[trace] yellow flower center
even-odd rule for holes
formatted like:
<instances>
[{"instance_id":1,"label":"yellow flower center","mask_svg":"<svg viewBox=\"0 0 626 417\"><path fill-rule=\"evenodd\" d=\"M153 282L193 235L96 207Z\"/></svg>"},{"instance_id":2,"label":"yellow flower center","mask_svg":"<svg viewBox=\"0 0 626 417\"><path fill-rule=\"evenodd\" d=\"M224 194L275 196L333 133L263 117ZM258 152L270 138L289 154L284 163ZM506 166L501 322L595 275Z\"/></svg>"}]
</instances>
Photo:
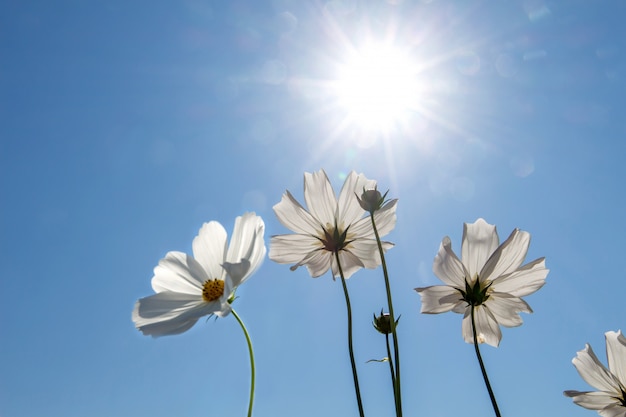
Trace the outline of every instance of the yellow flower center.
<instances>
[{"instance_id":1,"label":"yellow flower center","mask_svg":"<svg viewBox=\"0 0 626 417\"><path fill-rule=\"evenodd\" d=\"M202 294L204 301L209 302L214 301L218 299L223 295L224 289L224 281L217 279L208 279L203 286Z\"/></svg>"}]
</instances>

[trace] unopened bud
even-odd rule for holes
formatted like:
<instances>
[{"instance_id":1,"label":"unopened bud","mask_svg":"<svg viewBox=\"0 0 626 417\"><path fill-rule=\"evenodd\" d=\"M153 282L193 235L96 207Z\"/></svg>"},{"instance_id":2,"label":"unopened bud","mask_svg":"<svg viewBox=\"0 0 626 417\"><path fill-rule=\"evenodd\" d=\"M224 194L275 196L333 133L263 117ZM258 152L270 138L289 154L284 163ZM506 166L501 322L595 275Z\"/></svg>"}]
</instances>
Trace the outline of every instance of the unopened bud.
<instances>
[{"instance_id":1,"label":"unopened bud","mask_svg":"<svg viewBox=\"0 0 626 417\"><path fill-rule=\"evenodd\" d=\"M382 334L388 335L388 334L392 333L393 329L392 328L390 315L387 313L383 313L381 309L381 312L379 316L374 315L373 325L376 330Z\"/></svg>"},{"instance_id":2,"label":"unopened bud","mask_svg":"<svg viewBox=\"0 0 626 417\"><path fill-rule=\"evenodd\" d=\"M357 199L360 205L363 209L371 214L380 209L384 203L388 190L383 196L375 187L374 189L368 190L362 189L364 190L360 198L357 194Z\"/></svg>"}]
</instances>

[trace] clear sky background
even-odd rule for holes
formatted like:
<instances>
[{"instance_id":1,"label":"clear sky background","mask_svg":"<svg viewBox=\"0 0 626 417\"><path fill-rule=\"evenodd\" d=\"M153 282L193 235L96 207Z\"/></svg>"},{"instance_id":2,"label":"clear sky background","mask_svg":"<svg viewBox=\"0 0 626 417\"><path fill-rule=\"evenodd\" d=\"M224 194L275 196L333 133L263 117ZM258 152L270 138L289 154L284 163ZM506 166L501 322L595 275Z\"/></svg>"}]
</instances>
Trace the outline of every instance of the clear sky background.
<instances>
[{"instance_id":1,"label":"clear sky background","mask_svg":"<svg viewBox=\"0 0 626 417\"><path fill-rule=\"evenodd\" d=\"M412 288L437 284L431 265L442 238L449 234L458 253L463 223L482 217L497 226L502 240L517 226L533 235L527 262L545 255L550 272L545 287L526 299L534 310L519 328L504 329L500 348L481 347L503 416L590 416L596 413L575 406L561 391L589 389L570 362L588 341L605 364L604 331L626 329L625 280L626 32L626 4L619 0L270 1L4 1L0 6L0 413L1 417L242 416L247 410L249 366L245 341L234 317L200 322L183 335L153 339L136 331L130 316L135 300L151 294L152 269L168 250L191 252L191 243L204 221L217 220L231 233L235 216L251 210L265 218L267 245L272 234L288 233L271 211L287 188L302 202L303 173L325 169L337 190L350 170L361 172L399 199L397 227L387 238L397 245L387 253L396 313L402 315L399 331L405 415L439 417L493 415L472 346L462 340L460 314L419 315L420 297ZM257 364L256 416L357 416L347 349L345 305L340 283L327 275L317 279L268 260L239 291L235 307L248 326L255 345ZM337 88L351 56L374 42L396 48L411 61L406 89L411 99L383 125L356 118ZM372 315L387 304L381 270L357 272L348 282L353 302L355 343L366 416L392 416L393 406L387 365L365 361L385 356L384 339L371 326Z\"/></svg>"}]
</instances>

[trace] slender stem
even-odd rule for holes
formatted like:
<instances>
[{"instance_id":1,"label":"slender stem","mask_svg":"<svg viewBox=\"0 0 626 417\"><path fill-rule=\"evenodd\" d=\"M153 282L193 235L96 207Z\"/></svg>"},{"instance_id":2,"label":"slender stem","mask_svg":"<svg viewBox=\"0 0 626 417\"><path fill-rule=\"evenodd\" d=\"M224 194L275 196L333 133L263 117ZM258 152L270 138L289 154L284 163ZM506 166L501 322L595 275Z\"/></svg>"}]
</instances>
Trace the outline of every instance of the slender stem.
<instances>
[{"instance_id":1,"label":"slender stem","mask_svg":"<svg viewBox=\"0 0 626 417\"><path fill-rule=\"evenodd\" d=\"M475 307L472 303L471 308L471 316L473 337L475 350L479 363L485 384L489 394L494 411L497 417L501 417L501 415L493 392L486 372L480 352L477 337L475 322L475 315L474 313Z\"/></svg>"},{"instance_id":2,"label":"slender stem","mask_svg":"<svg viewBox=\"0 0 626 417\"><path fill-rule=\"evenodd\" d=\"M351 305L347 287L344 276L343 270L342 270L338 252L335 252L335 256L339 271L346 302L348 325L348 344L355 390L360 417L364 417L364 412L361 397L357 372L354 356L352 334L352 318Z\"/></svg>"},{"instance_id":3,"label":"slender stem","mask_svg":"<svg viewBox=\"0 0 626 417\"><path fill-rule=\"evenodd\" d=\"M233 315L236 319L240 325L244 333L248 346L249 353L250 357L251 373L251 381L249 403L248 412L247 416L250 417L252 416L255 388L255 365L254 354L252 345L250 337L245 325L233 308L231 311Z\"/></svg>"},{"instance_id":4,"label":"slender stem","mask_svg":"<svg viewBox=\"0 0 626 417\"><path fill-rule=\"evenodd\" d=\"M395 393L396 385L396 379L394 369L394 363L391 354L391 352L389 340L389 335L385 334L387 353L388 360L390 369L390 373L391 377L392 385L394 389L394 398L397 398L396 391ZM396 408L396 414L398 414L398 404L396 400L395 404Z\"/></svg>"},{"instance_id":5,"label":"slender stem","mask_svg":"<svg viewBox=\"0 0 626 417\"><path fill-rule=\"evenodd\" d=\"M400 356L399 351L395 317L394 313L388 273L381 240L375 223L374 215L372 212L370 216L375 235L380 256L384 276L388 305L389 313L391 324L393 340L395 364L394 394L396 405L396 413L397 417L402 417L402 411L401 389L400 366Z\"/></svg>"}]
</instances>

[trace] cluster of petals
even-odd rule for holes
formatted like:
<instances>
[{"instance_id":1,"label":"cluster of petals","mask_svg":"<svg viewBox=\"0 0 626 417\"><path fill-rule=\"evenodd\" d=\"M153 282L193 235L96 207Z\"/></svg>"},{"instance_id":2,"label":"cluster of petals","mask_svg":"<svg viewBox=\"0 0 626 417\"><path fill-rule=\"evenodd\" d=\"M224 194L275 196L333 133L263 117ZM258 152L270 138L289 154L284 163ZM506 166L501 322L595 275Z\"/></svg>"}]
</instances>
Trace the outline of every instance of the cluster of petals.
<instances>
[{"instance_id":1,"label":"cluster of petals","mask_svg":"<svg viewBox=\"0 0 626 417\"><path fill-rule=\"evenodd\" d=\"M576 391L572 390L563 392L566 396L572 397L575 404L591 410L597 410L598 414L604 417L626 417L626 339L621 332L610 331L605 333L606 343L606 353L608 361L608 369L600 362L588 343L583 350L578 352L576 357L572 361L581 377L590 385L599 391Z\"/></svg>"},{"instance_id":2,"label":"cluster of petals","mask_svg":"<svg viewBox=\"0 0 626 417\"><path fill-rule=\"evenodd\" d=\"M462 332L464 340L469 343L474 343L471 315L472 301L467 298L467 288L476 288L485 295L479 303L473 303L477 341L497 347L502 337L499 325L513 327L523 324L519 312L531 313L532 309L521 297L531 294L543 286L549 270L545 266L545 258L540 258L522 266L530 243L530 234L516 228L501 245L495 226L487 223L482 219L478 219L474 224L464 224L461 259L452 250L450 238L444 237L434 261L433 270L435 274L445 285L416 288L422 299L421 313L433 314L451 311L463 314Z\"/></svg>"},{"instance_id":3,"label":"cluster of petals","mask_svg":"<svg viewBox=\"0 0 626 417\"><path fill-rule=\"evenodd\" d=\"M340 276L339 265L345 279L361 268L376 268L381 262L377 244L371 220L359 202L358 197L366 190L376 189L376 182L368 179L362 174L357 174L353 171L349 173L337 198L325 171L321 170L313 173L304 173L304 197L308 211L287 190L281 200L273 208L280 222L295 233L273 236L271 240L269 256L273 261L284 264L293 264L292 270L304 265L312 277L319 277L331 269L334 278ZM374 220L380 237L386 235L394 228L396 221L396 200L391 200L382 205L374 214ZM394 245L389 242L382 242L383 250L390 249ZM338 255L340 265L336 264Z\"/></svg>"},{"instance_id":4,"label":"cluster of petals","mask_svg":"<svg viewBox=\"0 0 626 417\"><path fill-rule=\"evenodd\" d=\"M236 218L232 237L228 245L227 233L220 223L213 221L204 224L192 244L193 256L177 251L168 252L155 268L151 284L156 294L137 300L132 315L135 326L145 335L158 336L179 334L191 328L200 317L208 315L223 317L230 313L232 297L237 287L247 280L260 266L266 254L264 239L264 224L262 218L251 212ZM217 294L209 299L203 292L210 283L218 284L208 288L216 288Z\"/></svg>"}]
</instances>

